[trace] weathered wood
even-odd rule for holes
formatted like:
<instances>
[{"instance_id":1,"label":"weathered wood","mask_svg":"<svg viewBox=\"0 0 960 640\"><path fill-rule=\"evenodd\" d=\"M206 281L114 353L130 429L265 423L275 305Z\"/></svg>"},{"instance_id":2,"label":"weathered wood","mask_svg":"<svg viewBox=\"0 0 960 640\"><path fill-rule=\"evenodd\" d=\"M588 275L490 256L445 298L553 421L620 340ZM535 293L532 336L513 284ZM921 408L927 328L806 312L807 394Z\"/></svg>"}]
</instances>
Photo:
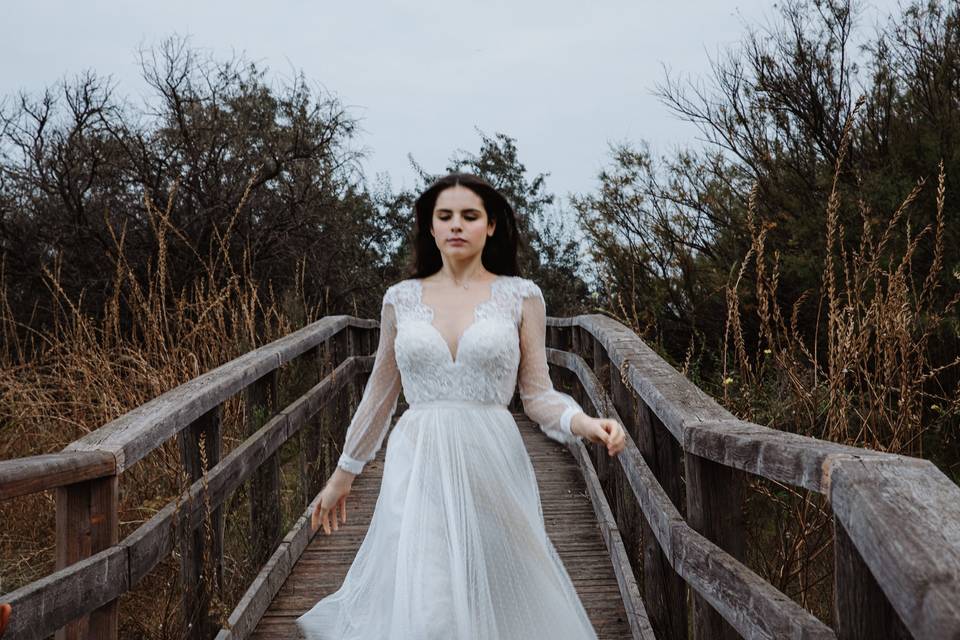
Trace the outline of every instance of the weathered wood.
<instances>
[{"instance_id":1,"label":"weathered wood","mask_svg":"<svg viewBox=\"0 0 960 640\"><path fill-rule=\"evenodd\" d=\"M643 510L641 528L643 547L643 588L648 616L658 638L687 639L687 586L671 565L669 548L662 548L665 541L669 542L672 524L652 507ZM649 468L664 470L655 474L659 491L665 491L658 482L662 476L669 488L666 492L674 502L674 508L682 504L678 447L661 427L659 436L654 424L655 418L645 407L641 407L640 415L635 416L640 448ZM603 392L593 372L582 358L573 353L547 349L548 361L564 367L576 375L584 392L596 406L604 406ZM618 457L621 467L624 463L622 452Z\"/></svg>"},{"instance_id":2,"label":"weathered wood","mask_svg":"<svg viewBox=\"0 0 960 640\"><path fill-rule=\"evenodd\" d=\"M834 517L834 623L838 640L858 640L864 638L884 638L892 640L908 640L912 638L860 556L849 536L838 519Z\"/></svg>"},{"instance_id":3,"label":"weathered wood","mask_svg":"<svg viewBox=\"0 0 960 640\"><path fill-rule=\"evenodd\" d=\"M644 516L641 520L641 534L643 542L643 592L649 618L658 638L687 638L687 587L672 566L670 560L670 549L662 546L664 542L669 543L672 524L663 513L656 511L656 504L641 505ZM581 358L572 353L547 349L547 360L569 369L576 375L587 395L597 397L597 403L602 392L592 372ZM639 414L634 416L641 451L649 468L658 468L657 444L651 413L642 405ZM618 457L623 467L623 452ZM657 482L657 489L663 490ZM648 494L654 489L648 487Z\"/></svg>"},{"instance_id":4,"label":"weathered wood","mask_svg":"<svg viewBox=\"0 0 960 640\"><path fill-rule=\"evenodd\" d=\"M619 640L631 635L615 574L600 530L593 519L593 505L586 492L577 463L566 447L548 438L528 419L521 415L517 421L536 473L547 533L566 566L600 640ZM259 640L297 637L293 620L318 601L338 588L364 537L378 493L386 450L384 446L356 479L348 503L349 521L331 536L316 535L296 564L251 637Z\"/></svg>"},{"instance_id":5,"label":"weathered wood","mask_svg":"<svg viewBox=\"0 0 960 640\"><path fill-rule=\"evenodd\" d=\"M280 468L278 458L272 454L255 469L249 485L249 500L250 508L249 533L254 564L258 566L266 561L281 538L281 520L279 482ZM278 373L276 369L271 371L247 387L245 397L245 411L247 435L255 434L260 427L274 416L278 409Z\"/></svg>"},{"instance_id":6,"label":"weathered wood","mask_svg":"<svg viewBox=\"0 0 960 640\"><path fill-rule=\"evenodd\" d=\"M115 545L118 537L118 476L109 476L62 487L56 488L56 569L62 569ZM85 616L67 624L56 633L57 640L83 639L90 637L109 639L117 637L117 602L113 600Z\"/></svg>"},{"instance_id":7,"label":"weathered wood","mask_svg":"<svg viewBox=\"0 0 960 640\"><path fill-rule=\"evenodd\" d=\"M683 426L685 422L733 418L731 414L669 364L627 327L611 318L600 315L586 315L572 319L575 324L587 331L602 344L612 364L626 376L629 385L670 432L678 442L683 442Z\"/></svg>"},{"instance_id":8,"label":"weathered wood","mask_svg":"<svg viewBox=\"0 0 960 640\"><path fill-rule=\"evenodd\" d=\"M628 328L610 318L598 314L571 318L547 318L548 326L583 328L602 346L613 367L620 371L625 385L640 398L669 431L685 451L727 466L733 467L774 480L821 492L821 466L828 455L839 454L885 457L886 454L784 432L739 420L667 363ZM551 361L569 368L582 378L576 360L561 352L555 352Z\"/></svg>"},{"instance_id":9,"label":"weathered wood","mask_svg":"<svg viewBox=\"0 0 960 640\"><path fill-rule=\"evenodd\" d=\"M668 549L663 547L664 522L658 527L651 519L651 512L644 510L646 526L642 530L644 550L644 580L645 594L652 623L660 638L687 639L687 592L686 587L675 568ZM639 452L664 492L675 506L681 502L680 489L679 465L674 458L675 454L668 435L658 428L658 419L645 407L641 407L637 422ZM683 517L677 512L678 519Z\"/></svg>"},{"instance_id":10,"label":"weathered wood","mask_svg":"<svg viewBox=\"0 0 960 640\"><path fill-rule=\"evenodd\" d=\"M695 531L687 524L644 460L632 437L628 436L626 448L618 457L653 534L674 570L745 638L835 638L834 632L812 615L758 576L751 570ZM654 601L648 592L645 602L655 628L651 605Z\"/></svg>"},{"instance_id":11,"label":"weathered wood","mask_svg":"<svg viewBox=\"0 0 960 640\"><path fill-rule=\"evenodd\" d=\"M569 446L580 467L594 510L599 525L614 569L630 627L632 639L656 640L629 558L614 516L608 504L598 477L590 460L590 456L584 443L579 441Z\"/></svg>"},{"instance_id":12,"label":"weathered wood","mask_svg":"<svg viewBox=\"0 0 960 640\"><path fill-rule=\"evenodd\" d=\"M182 495L161 510L127 537L120 544L128 549L129 559L130 584L134 585L173 550L174 541L181 539L187 531L200 526L207 504L213 508L218 507L272 455L313 416L300 408L305 405L318 411L324 403L338 397L358 364L357 360L351 358L341 364L334 372L279 414L239 445L210 470L205 480L196 482Z\"/></svg>"},{"instance_id":13,"label":"weathered wood","mask_svg":"<svg viewBox=\"0 0 960 640\"><path fill-rule=\"evenodd\" d=\"M299 461L300 481L299 488L301 505L309 504L316 491L318 465L321 449L321 419L311 419L298 434L299 440ZM302 357L308 362L318 383L324 376L323 367L324 354L323 352L326 342L308 352Z\"/></svg>"},{"instance_id":14,"label":"weathered wood","mask_svg":"<svg viewBox=\"0 0 960 640\"><path fill-rule=\"evenodd\" d=\"M296 522L253 581L228 618L229 629L221 629L215 640L244 640L251 635L305 549L313 535L311 528L311 513L321 500L316 496Z\"/></svg>"},{"instance_id":15,"label":"weathered wood","mask_svg":"<svg viewBox=\"0 0 960 640\"><path fill-rule=\"evenodd\" d=\"M113 546L0 597L0 601L11 604L14 609L4 638L20 640L39 640L50 637L62 627L92 611L102 611L129 589L126 552L121 546ZM83 623L79 629L86 633L85 638L111 638L109 625L103 625L101 620L93 619L93 624Z\"/></svg>"},{"instance_id":16,"label":"weathered wood","mask_svg":"<svg viewBox=\"0 0 960 640\"><path fill-rule=\"evenodd\" d=\"M249 384L348 327L376 327L377 321L343 316L328 316L274 342L252 351L183 384L138 407L69 445L64 451L98 451L114 453L118 473L130 467L206 412L246 388Z\"/></svg>"},{"instance_id":17,"label":"weathered wood","mask_svg":"<svg viewBox=\"0 0 960 640\"><path fill-rule=\"evenodd\" d=\"M210 616L209 607L213 589L223 590L223 532L222 507L209 506L209 513L205 514L204 523L185 534L181 541L181 578L184 596L182 609L186 618L186 637L192 640L202 640L210 637L219 626ZM199 480L220 461L222 443L221 438L222 404L207 412L191 425L178 433L182 462L191 484Z\"/></svg>"},{"instance_id":18,"label":"weathered wood","mask_svg":"<svg viewBox=\"0 0 960 640\"><path fill-rule=\"evenodd\" d=\"M743 511L745 480L741 472L692 454L687 453L684 458L687 514L687 521L690 527L718 546L738 561L746 562L746 532ZM692 596L692 617L694 638L709 640L737 640L740 636L707 602L703 597L694 592Z\"/></svg>"},{"instance_id":19,"label":"weathered wood","mask_svg":"<svg viewBox=\"0 0 960 640\"><path fill-rule=\"evenodd\" d=\"M834 515L848 535L853 547L876 581L887 600L915 638L960 638L960 488L945 476L929 461L912 458L882 459L835 455L826 461L824 474Z\"/></svg>"},{"instance_id":20,"label":"weathered wood","mask_svg":"<svg viewBox=\"0 0 960 640\"><path fill-rule=\"evenodd\" d=\"M627 483L626 478L618 463L617 468L617 479L619 499L615 513L625 546L628 557L636 575L642 576L643 566L643 542L645 538L642 534L643 518L634 496ZM624 384L619 371L611 366L610 371L610 394L614 409L625 429L637 441L637 425L640 402L628 389Z\"/></svg>"},{"instance_id":21,"label":"weathered wood","mask_svg":"<svg viewBox=\"0 0 960 640\"><path fill-rule=\"evenodd\" d=\"M684 449L688 452L726 466L738 469L776 481L823 493L823 465L829 456L842 454L881 459L893 459L891 454L824 441L810 437L779 431L733 418L727 420L684 423Z\"/></svg>"},{"instance_id":22,"label":"weathered wood","mask_svg":"<svg viewBox=\"0 0 960 640\"><path fill-rule=\"evenodd\" d=\"M0 461L0 500L4 500L99 478L116 474L116 462L112 454L101 452L61 452Z\"/></svg>"}]
</instances>

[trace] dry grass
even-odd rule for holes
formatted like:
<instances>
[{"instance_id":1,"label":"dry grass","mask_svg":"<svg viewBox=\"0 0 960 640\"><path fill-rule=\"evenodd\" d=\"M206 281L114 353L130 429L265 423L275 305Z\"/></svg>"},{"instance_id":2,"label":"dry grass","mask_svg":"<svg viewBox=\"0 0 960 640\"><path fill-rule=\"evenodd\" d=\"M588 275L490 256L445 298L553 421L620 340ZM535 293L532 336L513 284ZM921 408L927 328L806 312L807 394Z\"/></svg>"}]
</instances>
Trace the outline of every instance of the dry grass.
<instances>
[{"instance_id":1,"label":"dry grass","mask_svg":"<svg viewBox=\"0 0 960 640\"><path fill-rule=\"evenodd\" d=\"M957 451L960 389L943 389L943 374L960 362L960 358L934 365L930 353L939 336L956 331L955 309L960 293L935 309L933 295L945 276L960 278L960 273L944 274L945 178L942 162L936 184L936 221L912 236L908 211L926 185L921 179L879 229L863 201L857 203L862 223L858 248L849 254L843 241L846 230L839 220L842 203L838 184L852 124L862 100L848 121L825 212L825 260L816 317L802 323L799 316L812 292L806 291L793 302L788 320L777 298L780 253L769 256L765 248L767 235L776 225L759 217L756 188L749 199L748 220L752 243L732 283L725 288L727 312L722 348L722 375L718 384L700 383L736 416L768 427L860 447L921 457L940 453L924 450L924 439L946 450ZM823 496L757 477L750 477L747 502L748 564L765 579L829 624L832 616L832 514ZM741 315L741 287L752 265L757 334L748 340ZM641 311L616 298L609 313L644 337L656 328L644 323ZM912 260L922 241L933 242L933 260L921 283L915 282ZM948 453L944 471L960 483L960 461ZM695 345L691 342L680 371L689 377ZM905 238L905 248L897 250L896 243Z\"/></svg>"},{"instance_id":2,"label":"dry grass","mask_svg":"<svg viewBox=\"0 0 960 640\"><path fill-rule=\"evenodd\" d=\"M750 200L749 219L752 245L733 284L727 288L728 315L724 341L723 404L738 416L767 426L850 445L914 456L924 456L924 436L928 430L955 424L960 402L957 389L937 393L939 374L959 363L960 358L935 367L930 360L931 339L944 325L960 296L955 296L939 309L932 308L933 292L941 281L943 264L945 175L941 164L937 182L936 221L911 238L909 226L898 234L908 240L899 257L892 246L898 227L925 184L921 179L881 229L873 228L871 212L860 202L862 225L858 248L849 256L843 242L845 227L838 221L841 203L837 182L845 158L840 152L826 211L825 258L822 287L813 336L802 334L798 317L809 291L794 302L788 325L777 300L779 253L775 252L771 264L765 250L765 237L774 225L757 220L755 191ZM762 479L751 479L752 490L749 502L752 566L780 589L828 622L831 618L832 582L832 515L822 496ZM752 259L759 331L753 356L749 352L741 323L739 287ZM914 283L912 259L921 241L933 233L933 264L919 287ZM844 136L849 138L851 117ZM825 323L820 316L826 306Z\"/></svg>"},{"instance_id":3,"label":"dry grass","mask_svg":"<svg viewBox=\"0 0 960 640\"><path fill-rule=\"evenodd\" d=\"M303 303L301 264L295 291L282 297L254 280L248 254L235 266L228 251L233 222L216 239L217 245L205 256L169 221L177 190L173 189L163 209L148 200L145 208L158 249L147 273L138 277L124 254L126 228L116 232L113 286L108 304L93 317L84 310L83 299L71 300L59 284L60 263L45 271L54 318L51 326L41 329L18 323L9 310L5 280L0 295L0 359L0 458L11 458L57 451L75 439L172 388L250 350L285 335L322 314ZM52 491L0 503L0 594L48 574L54 567L54 503ZM164 444L120 476L120 534L121 540L177 496L188 486L175 440ZM123 637L180 638L184 618L179 583L179 559L175 552L121 600L121 625ZM215 611L225 616L228 604L244 591L258 568L248 562L245 491L239 490L224 507L226 535L223 600L213 602ZM180 242L194 254L202 274L191 286L175 292L166 267L171 244ZM243 404L238 396L223 405L223 455L245 438ZM297 501L296 487L284 486L284 499L291 504ZM283 463L297 452L284 451ZM236 219L244 205L242 200L232 218Z\"/></svg>"}]
</instances>

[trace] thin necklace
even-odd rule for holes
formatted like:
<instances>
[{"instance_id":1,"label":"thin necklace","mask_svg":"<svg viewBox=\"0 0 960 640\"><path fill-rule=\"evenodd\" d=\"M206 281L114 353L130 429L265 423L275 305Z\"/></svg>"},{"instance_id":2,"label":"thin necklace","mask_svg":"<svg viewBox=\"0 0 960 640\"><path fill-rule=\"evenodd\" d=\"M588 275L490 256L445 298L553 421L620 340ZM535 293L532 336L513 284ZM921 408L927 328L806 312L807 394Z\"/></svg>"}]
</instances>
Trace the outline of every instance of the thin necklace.
<instances>
[{"instance_id":1,"label":"thin necklace","mask_svg":"<svg viewBox=\"0 0 960 640\"><path fill-rule=\"evenodd\" d=\"M457 283L455 279L451 278L451 279L455 286L459 286L465 289L469 289L470 285L468 277L463 283Z\"/></svg>"}]
</instances>

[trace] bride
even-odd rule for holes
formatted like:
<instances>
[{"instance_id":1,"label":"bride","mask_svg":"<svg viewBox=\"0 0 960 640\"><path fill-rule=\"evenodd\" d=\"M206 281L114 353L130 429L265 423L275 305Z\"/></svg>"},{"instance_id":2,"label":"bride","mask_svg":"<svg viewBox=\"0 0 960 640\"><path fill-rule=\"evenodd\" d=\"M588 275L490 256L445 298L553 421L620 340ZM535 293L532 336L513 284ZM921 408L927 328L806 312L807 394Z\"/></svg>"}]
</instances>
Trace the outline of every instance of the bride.
<instances>
[{"instance_id":1,"label":"bride","mask_svg":"<svg viewBox=\"0 0 960 640\"><path fill-rule=\"evenodd\" d=\"M354 479L382 446L402 390L409 406L389 433L381 485L369 528L341 586L296 620L303 638L322 640L533 640L538 638L584 640L597 637L569 577L545 531L536 477L517 425L507 406L517 388L526 414L552 439L566 443L580 438L605 445L611 457L624 450L624 428L615 420L587 416L572 397L553 388L549 377L545 349L545 302L537 284L517 274L517 228L512 207L498 191L475 175L458 173L441 178L415 201L416 227L412 277L389 286L382 300L379 343L370 377L348 429L338 467L322 489L311 525L328 535L347 519L346 502Z\"/></svg>"}]
</instances>

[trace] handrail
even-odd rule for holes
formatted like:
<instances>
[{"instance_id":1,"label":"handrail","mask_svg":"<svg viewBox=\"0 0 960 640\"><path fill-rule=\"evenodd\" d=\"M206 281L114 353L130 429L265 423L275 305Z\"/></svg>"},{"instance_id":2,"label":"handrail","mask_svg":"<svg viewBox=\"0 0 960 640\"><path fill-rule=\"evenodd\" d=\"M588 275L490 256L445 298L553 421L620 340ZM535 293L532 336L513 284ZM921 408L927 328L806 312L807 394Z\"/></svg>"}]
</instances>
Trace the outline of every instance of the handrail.
<instances>
[{"instance_id":1,"label":"handrail","mask_svg":"<svg viewBox=\"0 0 960 640\"><path fill-rule=\"evenodd\" d=\"M78 451L38 455L0 461L0 500L4 500L116 474L116 461L112 454L95 451Z\"/></svg>"},{"instance_id":2,"label":"handrail","mask_svg":"<svg viewBox=\"0 0 960 640\"><path fill-rule=\"evenodd\" d=\"M675 459L674 472L686 467L687 508L701 521L706 513L734 509L737 504L708 504L717 490L699 476L720 473L730 486L743 479L729 474L746 472L824 494L833 510L840 544L838 554L849 553L859 557L837 558L839 590L855 584L862 589L871 605L890 607L890 614L877 609L855 613L839 612L838 634L852 638L848 625L893 624L882 633L896 634L896 625L902 624L917 638L960 637L960 489L929 461L834 443L784 432L737 419L667 363L624 325L603 315L584 315L566 318L548 318L548 330L568 333L570 351L549 349L549 361L574 373L599 414L615 414L626 405L624 398L611 398L599 385L594 371L606 367L614 397L625 390L641 401L656 424L635 425L639 417L622 413L637 434L643 432L649 451L641 455L632 439L618 461L668 562L730 624L746 637L762 636L766 616L748 622L722 598L740 598L727 583L722 594L712 593L708 578L754 575L730 554L716 549L702 556L703 564L686 566L691 560L688 547L678 554L678 535L692 540L690 526L673 507L680 495L667 496L660 484L677 480L653 474L644 461L654 451L656 456ZM700 521L695 528L712 529L717 538L726 537L722 527ZM673 440L672 446L658 437L655 429L662 428ZM765 596L766 606L774 606L779 592ZM751 591L755 595L765 587L754 582ZM577 352L593 359L592 368Z\"/></svg>"},{"instance_id":3,"label":"handrail","mask_svg":"<svg viewBox=\"0 0 960 640\"><path fill-rule=\"evenodd\" d=\"M155 449L209 410L265 375L308 351L347 327L370 329L378 325L377 321L342 315L325 317L286 336L252 351L186 382L138 407L68 445L63 451L92 451L111 452L115 456L117 473L121 473Z\"/></svg>"},{"instance_id":4,"label":"handrail","mask_svg":"<svg viewBox=\"0 0 960 640\"><path fill-rule=\"evenodd\" d=\"M172 551L175 544L188 545L183 550L184 562L194 562L200 551L190 535L213 510L215 520L228 496L261 469L276 465L276 451L331 402L345 400L341 389L372 369L373 355L353 352L369 351L370 341L362 331L378 330L378 321L347 316L328 316L172 389L68 445L62 452L0 461L0 500L56 488L58 513L57 570L1 597L0 604L14 607L6 633L15 638L44 638L65 627L65 637L78 637L85 633L77 620L89 615L88 633L95 637L116 637L116 601ZM185 464L197 456L197 436L216 441L216 450L207 454L215 459L206 469L192 468L192 485L122 541L117 541L117 476L171 438L179 436ZM312 352L325 343L333 348L343 360L314 386L285 408L276 407L276 372L280 366ZM220 461L218 407L242 389L248 391L247 403L266 403L275 414ZM265 522L254 524L257 531L279 527L279 513L274 505L274 513L265 515ZM267 499L277 486L266 485ZM253 405L247 413L257 414Z\"/></svg>"},{"instance_id":5,"label":"handrail","mask_svg":"<svg viewBox=\"0 0 960 640\"><path fill-rule=\"evenodd\" d=\"M880 629L921 638L960 637L960 489L928 461L838 444L784 432L737 419L668 364L625 326L606 316L584 315L565 318L548 317L548 361L579 381L578 393L594 406L594 415L613 416L629 428L627 448L614 462L588 467L586 449L575 451L593 494L609 479L612 464L643 515L643 586L649 622L635 597L630 602L634 635L645 635L648 623L668 637L686 637L687 604L683 581L694 590L693 612L697 637L725 637L725 624L745 637L850 638ZM244 481L253 481L258 501L278 490L262 472L276 467L276 451L333 400L343 401L342 387L370 370L374 356L351 345L354 335L367 337L379 327L377 321L332 315L170 390L55 453L0 462L0 500L55 488L58 512L58 566L55 572L0 598L15 607L7 632L18 638L42 638L78 617L89 615L94 635L116 637L116 600L166 556ZM833 511L836 534L835 573L839 603L855 592L864 610L837 605L837 629L830 629L744 565L737 493L747 473L823 494ZM121 542L116 540L117 476L172 437L178 437L193 481L187 490ZM254 406L268 405L267 415L242 444L203 470L195 460L198 438L219 438L218 406L243 389ZM336 368L286 408L276 407L276 372L280 366L343 337ZM256 607L242 611L242 628L251 629L281 567L304 542L304 515L286 540L277 535L279 519L265 516L266 563L247 594ZM593 496L613 557L631 556L599 495ZM637 583L622 572L617 575L628 601ZM95 542L85 551L74 542L86 534ZM191 549L182 562L194 562L198 549Z\"/></svg>"}]
</instances>

